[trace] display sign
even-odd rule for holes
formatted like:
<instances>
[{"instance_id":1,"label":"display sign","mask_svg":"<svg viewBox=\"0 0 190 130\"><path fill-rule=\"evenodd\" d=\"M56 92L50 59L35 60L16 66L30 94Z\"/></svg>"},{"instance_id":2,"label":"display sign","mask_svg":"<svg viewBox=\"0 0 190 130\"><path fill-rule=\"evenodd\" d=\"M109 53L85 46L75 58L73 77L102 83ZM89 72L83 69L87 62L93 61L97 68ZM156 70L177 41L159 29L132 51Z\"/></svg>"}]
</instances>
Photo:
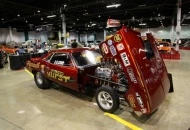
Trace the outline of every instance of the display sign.
<instances>
[{"instance_id":1,"label":"display sign","mask_svg":"<svg viewBox=\"0 0 190 130\"><path fill-rule=\"evenodd\" d=\"M120 24L120 20L112 19L108 19L107 22L107 27L118 27L122 24Z\"/></svg>"}]
</instances>

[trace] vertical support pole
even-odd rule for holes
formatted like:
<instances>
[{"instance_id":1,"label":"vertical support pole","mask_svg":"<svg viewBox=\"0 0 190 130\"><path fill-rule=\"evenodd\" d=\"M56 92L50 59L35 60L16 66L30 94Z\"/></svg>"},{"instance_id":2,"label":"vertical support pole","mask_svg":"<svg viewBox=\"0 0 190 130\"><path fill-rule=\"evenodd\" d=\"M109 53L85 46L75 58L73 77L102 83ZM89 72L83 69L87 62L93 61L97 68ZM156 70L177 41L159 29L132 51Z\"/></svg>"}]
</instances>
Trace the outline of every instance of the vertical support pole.
<instances>
[{"instance_id":1,"label":"vertical support pole","mask_svg":"<svg viewBox=\"0 0 190 130\"><path fill-rule=\"evenodd\" d=\"M85 43L87 46L87 32L85 35Z\"/></svg>"},{"instance_id":2,"label":"vertical support pole","mask_svg":"<svg viewBox=\"0 0 190 130\"><path fill-rule=\"evenodd\" d=\"M179 49L179 42L180 38L181 24L180 26L181 22L181 0L178 0L177 13L177 20L176 33L176 40L177 38L176 47L176 51L180 50Z\"/></svg>"},{"instance_id":3,"label":"vertical support pole","mask_svg":"<svg viewBox=\"0 0 190 130\"><path fill-rule=\"evenodd\" d=\"M106 39L106 29L104 29L104 42Z\"/></svg>"},{"instance_id":4,"label":"vertical support pole","mask_svg":"<svg viewBox=\"0 0 190 130\"><path fill-rule=\"evenodd\" d=\"M171 45L172 47L175 39L174 38L174 18L172 18L172 23L170 35L171 43Z\"/></svg>"},{"instance_id":5,"label":"vertical support pole","mask_svg":"<svg viewBox=\"0 0 190 130\"><path fill-rule=\"evenodd\" d=\"M96 41L97 37L95 32L94 35L94 43L96 43L97 39Z\"/></svg>"},{"instance_id":6,"label":"vertical support pole","mask_svg":"<svg viewBox=\"0 0 190 130\"><path fill-rule=\"evenodd\" d=\"M67 46L66 37L66 25L65 14L62 14L62 30L63 42L65 45L66 46Z\"/></svg>"},{"instance_id":7,"label":"vertical support pole","mask_svg":"<svg viewBox=\"0 0 190 130\"><path fill-rule=\"evenodd\" d=\"M58 31L59 43L61 43L61 31L60 30Z\"/></svg>"},{"instance_id":8,"label":"vertical support pole","mask_svg":"<svg viewBox=\"0 0 190 130\"><path fill-rule=\"evenodd\" d=\"M28 31L26 30L24 31L25 41L29 40Z\"/></svg>"},{"instance_id":9,"label":"vertical support pole","mask_svg":"<svg viewBox=\"0 0 190 130\"><path fill-rule=\"evenodd\" d=\"M12 38L12 30L11 26L9 26L9 29L10 41L14 40Z\"/></svg>"},{"instance_id":10,"label":"vertical support pole","mask_svg":"<svg viewBox=\"0 0 190 130\"><path fill-rule=\"evenodd\" d=\"M78 40L77 38L78 42L81 42L80 33L78 31L78 35L77 33L78 37Z\"/></svg>"}]
</instances>

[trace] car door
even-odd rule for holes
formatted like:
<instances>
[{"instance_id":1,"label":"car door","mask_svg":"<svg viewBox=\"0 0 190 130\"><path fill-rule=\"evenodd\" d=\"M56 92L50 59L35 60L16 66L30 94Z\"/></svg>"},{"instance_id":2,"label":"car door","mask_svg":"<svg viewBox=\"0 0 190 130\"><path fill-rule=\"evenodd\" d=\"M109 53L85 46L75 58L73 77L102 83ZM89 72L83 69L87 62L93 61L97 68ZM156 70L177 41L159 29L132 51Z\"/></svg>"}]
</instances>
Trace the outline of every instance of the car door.
<instances>
[{"instance_id":1,"label":"car door","mask_svg":"<svg viewBox=\"0 0 190 130\"><path fill-rule=\"evenodd\" d=\"M53 81L61 85L75 90L78 91L78 82L77 80L78 70L72 61L70 54L68 53L58 52L60 53L53 53L47 60L45 64L44 71L45 69L45 76L52 81Z\"/></svg>"}]
</instances>

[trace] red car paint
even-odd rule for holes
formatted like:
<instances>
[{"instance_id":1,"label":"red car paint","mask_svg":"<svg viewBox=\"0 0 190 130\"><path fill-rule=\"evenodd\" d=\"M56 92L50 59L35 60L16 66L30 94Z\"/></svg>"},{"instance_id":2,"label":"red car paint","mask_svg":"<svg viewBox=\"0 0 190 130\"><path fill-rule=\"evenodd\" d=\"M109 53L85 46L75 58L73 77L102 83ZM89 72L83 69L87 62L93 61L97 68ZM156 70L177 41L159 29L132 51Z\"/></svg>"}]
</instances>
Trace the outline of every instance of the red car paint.
<instances>
[{"instance_id":1,"label":"red car paint","mask_svg":"<svg viewBox=\"0 0 190 130\"><path fill-rule=\"evenodd\" d=\"M155 43L155 40L151 34L147 34L148 41L143 41L139 33L132 30L124 26L114 36L105 41L99 45L103 58L113 58L118 61L121 65L124 72L127 77L128 81L128 90L123 94L126 100L135 111L140 111L144 114L148 114L153 112L164 100L169 90L170 85L165 65L159 53ZM42 72L41 73L50 80L67 87L77 91L85 91L85 84L98 84L99 80L100 79L92 78L95 73L96 68L101 65L96 63L94 64L84 66L77 64L76 60L73 56L74 53L86 51L93 51L86 48L77 48L75 49L67 49L52 51L47 55L41 58L32 59L26 63L26 68L33 73L36 71ZM61 53L67 53L71 60L68 66L56 65L47 60L52 59L53 54L58 54ZM117 76L112 74L112 83L117 81ZM100 59L101 55L97 55L96 59ZM92 75L91 78L85 74ZM90 54L85 56L90 58ZM59 61L55 61L54 63L59 63Z\"/></svg>"},{"instance_id":2,"label":"red car paint","mask_svg":"<svg viewBox=\"0 0 190 130\"><path fill-rule=\"evenodd\" d=\"M125 96L126 100L130 103L131 107L136 111L140 111L147 114L153 112L164 100L169 90L170 85L167 73L167 70L163 61L159 53L155 43L155 40L151 34L147 34L147 37L150 45L151 45L154 56L147 58L146 53L145 46L144 48L142 37L141 39L140 33L134 31L124 26L112 37L104 42L100 44L101 52L102 50L103 57L113 57L118 60L121 64L125 73L129 80L129 88Z\"/></svg>"}]
</instances>

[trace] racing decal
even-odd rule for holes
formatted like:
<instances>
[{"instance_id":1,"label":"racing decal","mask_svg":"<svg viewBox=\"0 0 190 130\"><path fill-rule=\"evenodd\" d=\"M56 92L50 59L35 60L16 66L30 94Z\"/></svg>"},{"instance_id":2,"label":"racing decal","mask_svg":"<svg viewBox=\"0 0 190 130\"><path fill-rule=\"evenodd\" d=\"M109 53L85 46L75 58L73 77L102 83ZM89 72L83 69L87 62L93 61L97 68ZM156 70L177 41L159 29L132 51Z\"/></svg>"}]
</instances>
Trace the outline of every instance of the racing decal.
<instances>
[{"instance_id":1,"label":"racing decal","mask_svg":"<svg viewBox=\"0 0 190 130\"><path fill-rule=\"evenodd\" d=\"M110 51L113 56L117 55L117 53L115 48L112 44L112 46L110 46Z\"/></svg>"},{"instance_id":2,"label":"racing decal","mask_svg":"<svg viewBox=\"0 0 190 130\"><path fill-rule=\"evenodd\" d=\"M129 66L130 64L130 62L127 56L126 52L121 53L120 55L125 67Z\"/></svg>"},{"instance_id":3,"label":"racing decal","mask_svg":"<svg viewBox=\"0 0 190 130\"><path fill-rule=\"evenodd\" d=\"M137 80L135 76L132 68L127 68L127 71L129 75L131 81L136 84L137 82Z\"/></svg>"},{"instance_id":4,"label":"racing decal","mask_svg":"<svg viewBox=\"0 0 190 130\"><path fill-rule=\"evenodd\" d=\"M103 51L107 54L108 54L108 49L106 44L105 43L101 46L103 47Z\"/></svg>"},{"instance_id":5,"label":"racing decal","mask_svg":"<svg viewBox=\"0 0 190 130\"><path fill-rule=\"evenodd\" d=\"M144 104L141 97L138 92L136 92L136 96L138 103L142 109L143 107L144 109Z\"/></svg>"},{"instance_id":6,"label":"racing decal","mask_svg":"<svg viewBox=\"0 0 190 130\"><path fill-rule=\"evenodd\" d=\"M107 42L110 47L113 43L113 41L112 40L108 40L108 42Z\"/></svg>"},{"instance_id":7,"label":"racing decal","mask_svg":"<svg viewBox=\"0 0 190 130\"><path fill-rule=\"evenodd\" d=\"M124 45L121 43L120 43L116 45L118 51L124 50Z\"/></svg>"},{"instance_id":8,"label":"racing decal","mask_svg":"<svg viewBox=\"0 0 190 130\"><path fill-rule=\"evenodd\" d=\"M64 76L64 73L56 70L51 69L53 70L47 71L47 76L50 77L51 77L60 81L69 82L70 81L70 77L68 76Z\"/></svg>"},{"instance_id":9,"label":"racing decal","mask_svg":"<svg viewBox=\"0 0 190 130\"><path fill-rule=\"evenodd\" d=\"M146 108L142 108L144 109L141 109L142 114L143 113L147 113L147 109Z\"/></svg>"},{"instance_id":10,"label":"racing decal","mask_svg":"<svg viewBox=\"0 0 190 130\"><path fill-rule=\"evenodd\" d=\"M132 108L135 108L136 107L135 102L134 96L131 94L129 95L128 96L128 100Z\"/></svg>"},{"instance_id":11,"label":"racing decal","mask_svg":"<svg viewBox=\"0 0 190 130\"><path fill-rule=\"evenodd\" d=\"M41 72L44 74L45 73L44 69L45 65L41 65Z\"/></svg>"},{"instance_id":12,"label":"racing decal","mask_svg":"<svg viewBox=\"0 0 190 130\"><path fill-rule=\"evenodd\" d=\"M122 36L120 34L116 34L114 37L114 41L116 42L120 42L122 40Z\"/></svg>"},{"instance_id":13,"label":"racing decal","mask_svg":"<svg viewBox=\"0 0 190 130\"><path fill-rule=\"evenodd\" d=\"M26 65L30 67L37 68L41 67L40 66L40 63L33 63L29 61L29 63L28 61Z\"/></svg>"}]
</instances>

